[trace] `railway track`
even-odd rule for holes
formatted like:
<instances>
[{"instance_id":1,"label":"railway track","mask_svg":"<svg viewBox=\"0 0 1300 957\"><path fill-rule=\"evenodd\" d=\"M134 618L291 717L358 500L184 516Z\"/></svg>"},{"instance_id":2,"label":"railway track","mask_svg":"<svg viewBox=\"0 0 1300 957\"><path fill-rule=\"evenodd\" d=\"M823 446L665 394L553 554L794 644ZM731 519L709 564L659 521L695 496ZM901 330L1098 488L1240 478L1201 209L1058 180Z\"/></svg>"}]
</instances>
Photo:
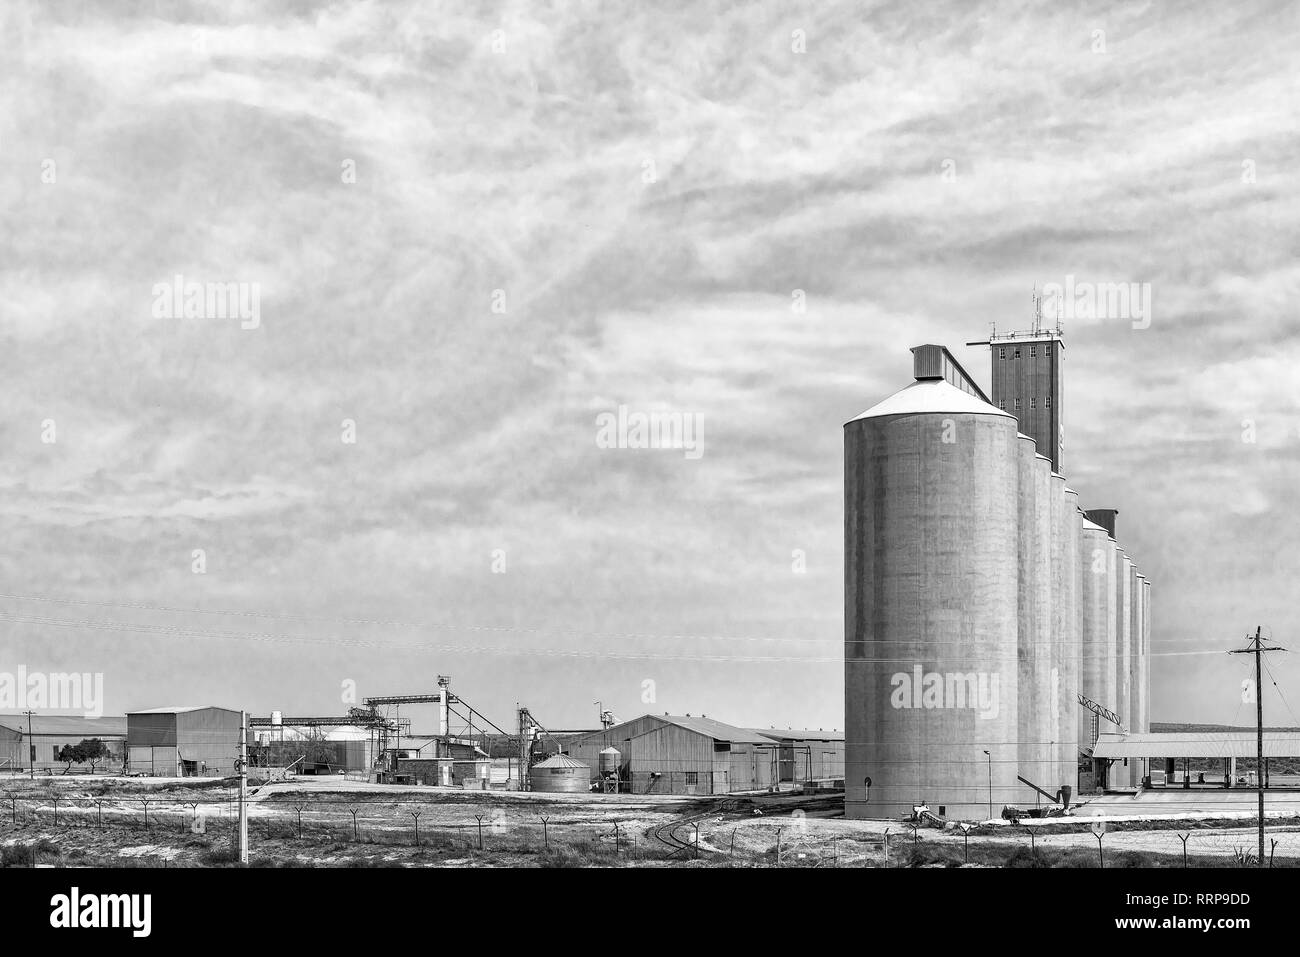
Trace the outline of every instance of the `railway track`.
<instances>
[{"instance_id":1,"label":"railway track","mask_svg":"<svg viewBox=\"0 0 1300 957\"><path fill-rule=\"evenodd\" d=\"M668 859L684 859L694 857L702 853L695 843L693 833L686 837L687 829L693 832L693 826L709 818L728 816L748 817L754 814L785 815L797 810L820 815L836 813L843 814L843 793L831 795L789 795L734 798L715 800L705 810L652 827L646 832L648 837L669 851Z\"/></svg>"}]
</instances>

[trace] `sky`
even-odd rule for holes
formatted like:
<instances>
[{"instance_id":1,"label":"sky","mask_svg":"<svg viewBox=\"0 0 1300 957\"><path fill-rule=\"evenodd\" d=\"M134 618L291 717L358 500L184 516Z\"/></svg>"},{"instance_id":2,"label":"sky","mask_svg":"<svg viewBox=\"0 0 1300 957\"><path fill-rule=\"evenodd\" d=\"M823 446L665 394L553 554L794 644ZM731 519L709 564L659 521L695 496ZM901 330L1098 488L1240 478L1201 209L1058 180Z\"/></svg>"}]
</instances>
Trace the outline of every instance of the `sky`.
<instances>
[{"instance_id":1,"label":"sky","mask_svg":"<svg viewBox=\"0 0 1300 957\"><path fill-rule=\"evenodd\" d=\"M644 4L616 2L94 4L7 2L0 13L0 441L0 668L103 673L106 712L186 704L333 715L364 695L430 692L441 673L464 700L508 730L521 703L549 728L592 727L598 701L624 719L648 712L694 713L748 726L843 727L842 424L911 380L910 346L945 342L986 386L989 356L965 342L1029 323L1032 289L1067 282L1139 283L1151 293L1150 316L1066 320L1065 473L1086 507L1118 507L1118 538L1153 582L1153 721L1249 722L1239 689L1249 660L1221 655L1256 627L1300 652L1295 601L1300 400L1297 336L1300 76L1293 65L1298 13L1292 4ZM601 447L598 418L619 409L685 415L700 450ZM173 280L238 284L250 311L167 315ZM1300 655L1271 655L1265 718L1300 726Z\"/></svg>"}]
</instances>

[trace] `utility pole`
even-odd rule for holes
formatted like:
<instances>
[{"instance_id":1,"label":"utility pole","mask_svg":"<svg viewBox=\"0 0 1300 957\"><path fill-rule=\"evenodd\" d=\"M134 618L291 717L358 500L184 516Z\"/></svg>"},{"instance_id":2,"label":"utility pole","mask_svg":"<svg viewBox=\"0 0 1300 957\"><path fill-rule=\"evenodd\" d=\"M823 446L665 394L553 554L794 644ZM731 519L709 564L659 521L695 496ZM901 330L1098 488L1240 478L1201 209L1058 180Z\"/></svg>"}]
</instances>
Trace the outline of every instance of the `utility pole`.
<instances>
[{"instance_id":1,"label":"utility pole","mask_svg":"<svg viewBox=\"0 0 1300 957\"><path fill-rule=\"evenodd\" d=\"M993 819L992 784L991 754L989 750L982 751L988 758L988 772L989 820Z\"/></svg>"},{"instance_id":2,"label":"utility pole","mask_svg":"<svg viewBox=\"0 0 1300 957\"><path fill-rule=\"evenodd\" d=\"M247 789L247 717L246 712L241 711L241 726L239 748L239 768L240 776L238 838L239 842L239 860L241 866L247 866L249 862L248 843L248 827L246 793Z\"/></svg>"},{"instance_id":3,"label":"utility pole","mask_svg":"<svg viewBox=\"0 0 1300 957\"><path fill-rule=\"evenodd\" d=\"M1258 801L1258 867L1264 868L1264 845L1265 841L1264 826L1264 774L1262 691L1261 658L1262 652L1286 650L1276 646L1267 648L1262 647L1261 629L1258 625L1254 637L1247 636L1248 647L1231 651L1230 654L1253 654L1255 658L1255 689L1257 720L1257 766L1256 770Z\"/></svg>"},{"instance_id":4,"label":"utility pole","mask_svg":"<svg viewBox=\"0 0 1300 957\"><path fill-rule=\"evenodd\" d=\"M32 718L34 711L28 710L23 712L28 718L28 728L29 732L28 737L29 763L29 780L34 780L35 745L32 730Z\"/></svg>"}]
</instances>

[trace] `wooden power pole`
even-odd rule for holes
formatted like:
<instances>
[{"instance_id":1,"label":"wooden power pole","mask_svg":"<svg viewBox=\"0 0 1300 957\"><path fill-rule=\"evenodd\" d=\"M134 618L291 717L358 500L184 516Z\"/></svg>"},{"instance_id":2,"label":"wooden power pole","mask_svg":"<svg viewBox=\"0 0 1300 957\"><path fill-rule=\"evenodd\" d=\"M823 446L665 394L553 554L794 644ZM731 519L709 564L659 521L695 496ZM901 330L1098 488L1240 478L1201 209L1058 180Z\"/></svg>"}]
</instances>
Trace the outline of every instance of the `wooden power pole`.
<instances>
[{"instance_id":1,"label":"wooden power pole","mask_svg":"<svg viewBox=\"0 0 1300 957\"><path fill-rule=\"evenodd\" d=\"M1246 648L1233 650L1230 654L1253 654L1255 658L1255 690L1257 721L1257 766L1256 770L1258 803L1258 867L1265 868L1264 847L1264 816L1265 812L1262 693L1262 663L1261 656L1263 652L1285 650L1276 646L1266 648L1262 646L1261 629L1258 625L1255 635L1246 637L1249 644Z\"/></svg>"},{"instance_id":2,"label":"wooden power pole","mask_svg":"<svg viewBox=\"0 0 1300 957\"><path fill-rule=\"evenodd\" d=\"M247 793L247 719L246 712L241 712L241 726L239 746L239 771L240 775L239 798L238 839L239 862L241 866L247 866L249 862L248 841Z\"/></svg>"}]
</instances>

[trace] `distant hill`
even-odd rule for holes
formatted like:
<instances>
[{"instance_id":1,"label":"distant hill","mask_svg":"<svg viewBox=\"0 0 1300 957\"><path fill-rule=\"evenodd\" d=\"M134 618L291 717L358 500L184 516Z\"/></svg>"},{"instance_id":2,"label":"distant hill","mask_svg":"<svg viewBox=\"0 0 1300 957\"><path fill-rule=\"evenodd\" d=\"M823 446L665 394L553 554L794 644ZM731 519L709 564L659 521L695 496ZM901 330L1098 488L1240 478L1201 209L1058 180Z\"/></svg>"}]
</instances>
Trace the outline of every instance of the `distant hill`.
<instances>
[{"instance_id":1,"label":"distant hill","mask_svg":"<svg viewBox=\"0 0 1300 957\"><path fill-rule=\"evenodd\" d=\"M1151 733L1202 732L1256 731L1255 725L1238 726L1194 723L1175 723L1151 722ZM1264 730L1272 732L1300 732L1300 728L1292 727L1279 727L1265 726Z\"/></svg>"}]
</instances>

